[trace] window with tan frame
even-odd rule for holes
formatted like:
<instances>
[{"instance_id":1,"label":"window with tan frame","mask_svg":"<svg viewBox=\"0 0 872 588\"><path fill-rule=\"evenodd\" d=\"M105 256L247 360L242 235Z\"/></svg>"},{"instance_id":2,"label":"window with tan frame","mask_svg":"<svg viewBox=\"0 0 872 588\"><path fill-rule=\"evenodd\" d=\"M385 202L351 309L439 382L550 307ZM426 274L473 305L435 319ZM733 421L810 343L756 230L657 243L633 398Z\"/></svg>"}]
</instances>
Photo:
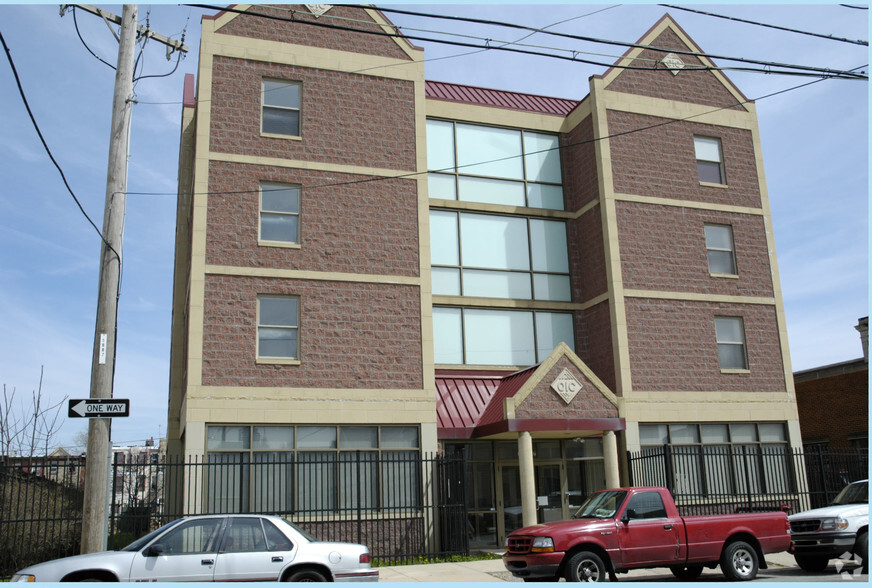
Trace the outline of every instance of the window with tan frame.
<instances>
[{"instance_id":1,"label":"window with tan frame","mask_svg":"<svg viewBox=\"0 0 872 588\"><path fill-rule=\"evenodd\" d=\"M263 134L282 135L296 137L301 136L300 121L302 85L298 82L279 80L264 79L262 83L262 125L261 130Z\"/></svg>"},{"instance_id":2,"label":"window with tan frame","mask_svg":"<svg viewBox=\"0 0 872 588\"><path fill-rule=\"evenodd\" d=\"M748 363L743 319L739 317L716 317L715 322L718 350L719 364L722 371L748 370Z\"/></svg>"},{"instance_id":3,"label":"window with tan frame","mask_svg":"<svg viewBox=\"0 0 872 588\"><path fill-rule=\"evenodd\" d=\"M726 180L724 170L723 154L721 140L718 138L711 137L695 136L694 141L695 155L697 162L697 169L700 182L713 184L726 185Z\"/></svg>"},{"instance_id":4,"label":"window with tan frame","mask_svg":"<svg viewBox=\"0 0 872 588\"><path fill-rule=\"evenodd\" d=\"M299 359L299 342L300 302L298 297L278 295L262 295L258 297L257 326L257 360L273 360L278 361Z\"/></svg>"},{"instance_id":5,"label":"window with tan frame","mask_svg":"<svg viewBox=\"0 0 872 588\"><path fill-rule=\"evenodd\" d=\"M274 245L295 245L300 243L300 210L301 190L300 186L293 185L262 182L260 188L260 203L259 242Z\"/></svg>"},{"instance_id":6,"label":"window with tan frame","mask_svg":"<svg viewBox=\"0 0 872 588\"><path fill-rule=\"evenodd\" d=\"M737 276L737 268L732 226L728 225L714 224L706 224L704 228L709 270L711 275L732 276Z\"/></svg>"}]
</instances>

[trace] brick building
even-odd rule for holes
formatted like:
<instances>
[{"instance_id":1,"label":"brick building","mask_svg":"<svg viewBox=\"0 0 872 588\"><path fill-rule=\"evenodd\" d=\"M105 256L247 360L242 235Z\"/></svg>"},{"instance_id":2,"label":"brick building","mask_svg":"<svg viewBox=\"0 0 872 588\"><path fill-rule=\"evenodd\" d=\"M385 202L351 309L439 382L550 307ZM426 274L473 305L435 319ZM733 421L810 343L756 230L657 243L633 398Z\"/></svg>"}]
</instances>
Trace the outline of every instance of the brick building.
<instances>
[{"instance_id":1,"label":"brick building","mask_svg":"<svg viewBox=\"0 0 872 588\"><path fill-rule=\"evenodd\" d=\"M578 101L424 80L423 51L396 35L383 13L361 6L296 5L277 8L239 6L203 20L198 77L186 79L182 129L168 439L168 452L246 467L277 453L325 457L360 448L379 455L464 452L469 461L470 536L474 543L494 544L523 523L563 517L590 491L627 482L626 452L662 445L799 447L801 442L755 107L707 58L671 17L663 16L609 71L590 79L590 93ZM748 482L733 478L722 491L739 493ZM628 68L633 62L657 64L649 69Z\"/></svg>"},{"instance_id":2,"label":"brick building","mask_svg":"<svg viewBox=\"0 0 872 588\"><path fill-rule=\"evenodd\" d=\"M868 316L860 319L856 328L860 333L863 352L862 358L814 368L794 373L798 412L802 429L802 442L807 447L839 450L868 449L868 405L869 401L868 358Z\"/></svg>"}]
</instances>

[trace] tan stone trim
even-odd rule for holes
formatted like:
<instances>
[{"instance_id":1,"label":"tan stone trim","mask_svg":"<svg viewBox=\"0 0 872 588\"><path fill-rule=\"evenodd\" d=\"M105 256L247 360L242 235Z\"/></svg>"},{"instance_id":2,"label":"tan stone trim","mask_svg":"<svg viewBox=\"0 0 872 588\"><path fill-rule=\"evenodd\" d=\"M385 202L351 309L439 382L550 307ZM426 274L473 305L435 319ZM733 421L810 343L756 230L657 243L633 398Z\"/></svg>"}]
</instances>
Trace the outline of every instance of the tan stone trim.
<instances>
[{"instance_id":1,"label":"tan stone trim","mask_svg":"<svg viewBox=\"0 0 872 588\"><path fill-rule=\"evenodd\" d=\"M201 387L195 396L189 395L187 412L189 421L193 423L250 424L270 423L279 424L408 424L423 425L436 422L436 396L428 390L397 390L363 389L355 390L322 388L314 389Z\"/></svg>"},{"instance_id":2,"label":"tan stone trim","mask_svg":"<svg viewBox=\"0 0 872 588\"><path fill-rule=\"evenodd\" d=\"M771 211L765 174L762 145L760 139L759 128L756 123L756 106L752 103L749 108L753 115L755 123L751 130L759 181L759 185L768 253L772 277L773 290L775 295L776 319L778 327L785 381L788 394L791 399L795 399L795 387L792 372L791 358L789 348L787 324L784 306L783 293L778 266ZM798 408L794 402L794 419L798 419Z\"/></svg>"},{"instance_id":3,"label":"tan stone trim","mask_svg":"<svg viewBox=\"0 0 872 588\"><path fill-rule=\"evenodd\" d=\"M528 112L499 107L469 104L435 99L426 99L426 114L428 118L440 118L463 122L475 123L553 133L564 132L566 118L562 116Z\"/></svg>"},{"instance_id":4,"label":"tan stone trim","mask_svg":"<svg viewBox=\"0 0 872 588\"><path fill-rule=\"evenodd\" d=\"M664 30L670 28L692 52L703 53L701 49L678 27L670 17L665 17L638 42L639 45L651 45ZM715 70L709 70L739 102L745 102L745 98L722 72ZM625 58L619 61L617 65L632 65L633 61L642 53L643 48L633 48L628 51ZM602 78L604 88L608 86L623 70L619 68L611 68ZM714 67L715 65L710 59L704 56L699 56L700 61L705 65Z\"/></svg>"},{"instance_id":5,"label":"tan stone trim","mask_svg":"<svg viewBox=\"0 0 872 588\"><path fill-rule=\"evenodd\" d=\"M638 114L682 121L750 130L755 126L754 117L752 113L694 103L689 103L611 91L604 91L604 97L608 102L608 110Z\"/></svg>"},{"instance_id":6,"label":"tan stone trim","mask_svg":"<svg viewBox=\"0 0 872 588\"><path fill-rule=\"evenodd\" d=\"M615 200L631 202L654 205L687 208L702 210L761 216L765 215L765 210L761 208L697 202L685 200L651 197L628 194L621 194L619 193L614 195Z\"/></svg>"},{"instance_id":7,"label":"tan stone trim","mask_svg":"<svg viewBox=\"0 0 872 588\"><path fill-rule=\"evenodd\" d=\"M614 360L616 368L616 396L624 396L632 390L632 376L630 362L626 312L623 294L623 284L617 218L616 195L614 188L613 167L610 152L610 144L607 111L608 105L604 98L604 79L591 77L589 98L592 102L593 129L595 141L604 246L612 335Z\"/></svg>"},{"instance_id":8,"label":"tan stone trim","mask_svg":"<svg viewBox=\"0 0 872 588\"><path fill-rule=\"evenodd\" d=\"M393 178L402 176L413 180L418 175L422 175L426 178L426 172L417 173L413 170L396 170L362 166L354 166L299 160L245 155L241 154L214 152L209 151L206 156L209 160L230 163L287 168L350 174L364 175Z\"/></svg>"},{"instance_id":9,"label":"tan stone trim","mask_svg":"<svg viewBox=\"0 0 872 588\"><path fill-rule=\"evenodd\" d=\"M417 174L419 263L420 271L420 302L422 373L425 394L432 399L437 398L435 375L435 338L433 320L433 304L431 267L430 208L427 173ZM427 170L426 119L427 115L426 94L422 63L422 78L415 82L416 167L420 170ZM430 427L421 427L421 447L424 452L435 452L438 448L438 433L435 423Z\"/></svg>"},{"instance_id":10,"label":"tan stone trim","mask_svg":"<svg viewBox=\"0 0 872 588\"><path fill-rule=\"evenodd\" d=\"M301 249L302 247L300 243L290 243L275 241L265 241L259 240L257 244L259 248L260 247L266 247L288 249Z\"/></svg>"},{"instance_id":11,"label":"tan stone trim","mask_svg":"<svg viewBox=\"0 0 872 588\"><path fill-rule=\"evenodd\" d=\"M267 358L256 358L256 364L263 365L292 365L290 366L302 365L302 362L298 359Z\"/></svg>"},{"instance_id":12,"label":"tan stone trim","mask_svg":"<svg viewBox=\"0 0 872 588\"><path fill-rule=\"evenodd\" d=\"M429 199L429 207L435 208L484 213L521 215L533 218L547 218L571 220L577 217L578 213L574 213L556 210L481 203L465 201L438 199Z\"/></svg>"},{"instance_id":13,"label":"tan stone trim","mask_svg":"<svg viewBox=\"0 0 872 588\"><path fill-rule=\"evenodd\" d=\"M421 281L418 277L342 273L338 272L322 272L299 270L291 270L213 265L206 265L203 272L209 275L223 275L248 277L290 279L368 283L419 286Z\"/></svg>"},{"instance_id":14,"label":"tan stone trim","mask_svg":"<svg viewBox=\"0 0 872 588\"><path fill-rule=\"evenodd\" d=\"M423 69L420 65L422 61L407 61L390 58L282 42L227 35L222 33L213 35L207 40L205 34L201 43L201 55L207 53L217 56L255 61L342 72L401 80L415 81L423 78Z\"/></svg>"},{"instance_id":15,"label":"tan stone trim","mask_svg":"<svg viewBox=\"0 0 872 588\"><path fill-rule=\"evenodd\" d=\"M586 119L592 115L592 101L589 97L585 97L582 101L566 118L563 126L560 132L568 133Z\"/></svg>"},{"instance_id":16,"label":"tan stone trim","mask_svg":"<svg viewBox=\"0 0 872 588\"><path fill-rule=\"evenodd\" d=\"M582 310L589 307L578 303L513 299L491 298L484 298L434 295L432 299L435 306L458 306L484 308L514 309L568 312Z\"/></svg>"},{"instance_id":17,"label":"tan stone trim","mask_svg":"<svg viewBox=\"0 0 872 588\"><path fill-rule=\"evenodd\" d=\"M795 402L784 392L672 391L635 391L632 398L621 398L621 414L629 423L712 422L760 422L764 421L789 422L796 419Z\"/></svg>"},{"instance_id":18,"label":"tan stone trim","mask_svg":"<svg viewBox=\"0 0 872 588\"><path fill-rule=\"evenodd\" d=\"M190 399L209 399L218 401L247 403L251 402L294 401L328 401L354 399L375 402L393 402L407 400L432 400L426 389L408 389L332 388L328 387L318 388L308 388L259 386L199 386L195 394L190 394Z\"/></svg>"},{"instance_id":19,"label":"tan stone trim","mask_svg":"<svg viewBox=\"0 0 872 588\"><path fill-rule=\"evenodd\" d=\"M564 357L572 363L597 389L609 402L618 407L618 398L594 373L565 343L561 342L552 352L536 369L533 374L516 393L513 397L504 399L504 415L506 419L515 418L515 411L554 367L559 359Z\"/></svg>"},{"instance_id":20,"label":"tan stone trim","mask_svg":"<svg viewBox=\"0 0 872 588\"><path fill-rule=\"evenodd\" d=\"M622 294L628 298L642 298L672 300L691 301L734 304L775 305L777 300L773 297L738 296L732 295L717 295L687 292L677 292L648 290L626 289Z\"/></svg>"}]
</instances>

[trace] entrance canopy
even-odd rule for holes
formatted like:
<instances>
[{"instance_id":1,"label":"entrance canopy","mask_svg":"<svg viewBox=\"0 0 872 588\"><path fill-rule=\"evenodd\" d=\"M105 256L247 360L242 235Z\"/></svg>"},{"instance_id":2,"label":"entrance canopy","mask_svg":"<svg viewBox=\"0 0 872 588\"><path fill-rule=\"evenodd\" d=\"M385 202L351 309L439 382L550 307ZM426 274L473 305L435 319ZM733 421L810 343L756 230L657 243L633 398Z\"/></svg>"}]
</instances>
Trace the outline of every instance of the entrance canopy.
<instances>
[{"instance_id":1,"label":"entrance canopy","mask_svg":"<svg viewBox=\"0 0 872 588\"><path fill-rule=\"evenodd\" d=\"M618 416L617 398L575 354L569 347L561 342L543 363L514 373L490 371L440 370L436 371L438 438L443 439L471 439L498 436L514 436L517 432L548 433L552 436L567 436L589 432L625 430L625 420Z\"/></svg>"}]
</instances>

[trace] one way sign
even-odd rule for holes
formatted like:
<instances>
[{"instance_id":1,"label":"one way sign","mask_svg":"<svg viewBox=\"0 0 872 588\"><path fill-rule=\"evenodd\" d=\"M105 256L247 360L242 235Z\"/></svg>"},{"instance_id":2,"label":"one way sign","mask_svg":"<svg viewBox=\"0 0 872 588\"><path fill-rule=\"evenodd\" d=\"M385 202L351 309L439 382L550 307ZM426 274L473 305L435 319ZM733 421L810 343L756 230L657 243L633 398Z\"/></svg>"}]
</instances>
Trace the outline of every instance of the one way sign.
<instances>
[{"instance_id":1,"label":"one way sign","mask_svg":"<svg viewBox=\"0 0 872 588\"><path fill-rule=\"evenodd\" d=\"M129 417L129 399L112 399L73 399L69 400L68 411L68 416L72 418L85 417L92 418Z\"/></svg>"}]
</instances>

